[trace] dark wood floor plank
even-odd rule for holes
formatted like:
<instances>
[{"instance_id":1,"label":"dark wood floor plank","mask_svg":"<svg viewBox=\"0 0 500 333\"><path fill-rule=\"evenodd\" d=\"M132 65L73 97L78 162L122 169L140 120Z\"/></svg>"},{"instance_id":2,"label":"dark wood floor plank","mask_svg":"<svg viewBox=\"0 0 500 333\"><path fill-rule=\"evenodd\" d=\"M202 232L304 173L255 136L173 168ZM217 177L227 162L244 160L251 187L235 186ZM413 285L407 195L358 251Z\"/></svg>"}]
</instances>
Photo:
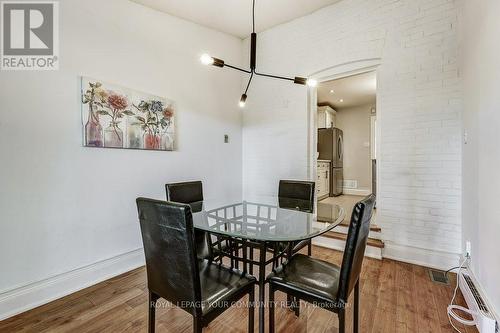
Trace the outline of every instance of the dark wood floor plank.
<instances>
[{"instance_id":1,"label":"dark wood floor plank","mask_svg":"<svg viewBox=\"0 0 500 333\"><path fill-rule=\"evenodd\" d=\"M379 283L376 308L371 311L375 311L374 320L371 332L396 332L396 290L395 285L396 263L390 259L382 262L382 267L378 279Z\"/></svg>"},{"instance_id":2,"label":"dark wood floor plank","mask_svg":"<svg viewBox=\"0 0 500 333\"><path fill-rule=\"evenodd\" d=\"M416 332L416 321L414 315L416 311L415 300L415 291L413 287L414 283L414 277L412 272L412 268L411 264L399 263L397 265L396 279L397 283L396 321L396 326L397 332L405 333L406 332Z\"/></svg>"},{"instance_id":3,"label":"dark wood floor plank","mask_svg":"<svg viewBox=\"0 0 500 333\"><path fill-rule=\"evenodd\" d=\"M414 287L416 291L417 303L417 331L423 333L433 333L440 332L440 325L439 321L438 310L435 304L433 296L433 290L427 268L419 266L413 266L414 276Z\"/></svg>"}]
</instances>

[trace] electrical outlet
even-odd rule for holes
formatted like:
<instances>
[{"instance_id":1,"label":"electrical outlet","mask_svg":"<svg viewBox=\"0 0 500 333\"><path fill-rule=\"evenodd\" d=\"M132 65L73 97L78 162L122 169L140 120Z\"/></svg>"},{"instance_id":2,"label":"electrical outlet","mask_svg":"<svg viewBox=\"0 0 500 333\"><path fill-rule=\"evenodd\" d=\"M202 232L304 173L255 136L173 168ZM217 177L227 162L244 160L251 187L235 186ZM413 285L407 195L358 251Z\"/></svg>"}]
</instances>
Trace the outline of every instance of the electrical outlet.
<instances>
[{"instance_id":1,"label":"electrical outlet","mask_svg":"<svg viewBox=\"0 0 500 333\"><path fill-rule=\"evenodd\" d=\"M471 243L470 241L466 241L466 251L465 251L466 253L465 254L467 258L470 258L471 256Z\"/></svg>"}]
</instances>

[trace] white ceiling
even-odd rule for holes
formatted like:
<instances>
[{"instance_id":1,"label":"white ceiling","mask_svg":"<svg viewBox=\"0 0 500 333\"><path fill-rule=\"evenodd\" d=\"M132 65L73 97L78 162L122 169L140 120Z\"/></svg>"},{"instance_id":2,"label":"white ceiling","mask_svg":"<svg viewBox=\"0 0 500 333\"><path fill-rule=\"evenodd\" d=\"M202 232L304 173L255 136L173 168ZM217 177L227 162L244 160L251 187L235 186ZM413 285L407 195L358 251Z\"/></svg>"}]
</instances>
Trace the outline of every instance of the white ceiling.
<instances>
[{"instance_id":1,"label":"white ceiling","mask_svg":"<svg viewBox=\"0 0 500 333\"><path fill-rule=\"evenodd\" d=\"M132 1L163 12L200 24L216 30L236 36L243 39L250 35L252 28L252 0L130 0ZM339 0L256 0L256 7L255 11L256 19L256 31L259 32L280 24L311 13L321 8L340 1Z\"/></svg>"},{"instance_id":2,"label":"white ceiling","mask_svg":"<svg viewBox=\"0 0 500 333\"><path fill-rule=\"evenodd\" d=\"M319 103L329 102L335 109L338 109L373 103L374 104L376 100L376 72L369 72L336 80L334 80L320 83L317 88L318 102ZM339 102L342 98L343 102Z\"/></svg>"}]
</instances>

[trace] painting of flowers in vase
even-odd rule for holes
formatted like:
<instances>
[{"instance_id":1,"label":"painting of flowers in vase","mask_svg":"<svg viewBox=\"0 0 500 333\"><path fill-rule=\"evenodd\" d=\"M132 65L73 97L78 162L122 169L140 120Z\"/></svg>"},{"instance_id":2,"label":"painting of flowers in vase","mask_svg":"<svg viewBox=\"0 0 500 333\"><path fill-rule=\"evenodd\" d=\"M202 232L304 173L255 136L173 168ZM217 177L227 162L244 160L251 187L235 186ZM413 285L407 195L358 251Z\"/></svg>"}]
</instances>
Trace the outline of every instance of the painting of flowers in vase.
<instances>
[{"instance_id":1,"label":"painting of flowers in vase","mask_svg":"<svg viewBox=\"0 0 500 333\"><path fill-rule=\"evenodd\" d=\"M173 151L175 146L175 128L174 124L175 112L175 103L169 99L137 91L90 78L81 77L81 99L84 147L93 147L137 149Z\"/></svg>"}]
</instances>

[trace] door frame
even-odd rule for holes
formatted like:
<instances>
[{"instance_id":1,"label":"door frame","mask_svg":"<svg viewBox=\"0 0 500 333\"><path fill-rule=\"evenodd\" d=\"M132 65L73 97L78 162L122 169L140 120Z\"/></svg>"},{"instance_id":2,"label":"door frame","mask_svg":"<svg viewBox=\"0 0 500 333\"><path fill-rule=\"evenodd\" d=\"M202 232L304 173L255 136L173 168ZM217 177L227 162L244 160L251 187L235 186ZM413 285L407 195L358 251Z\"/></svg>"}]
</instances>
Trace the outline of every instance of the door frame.
<instances>
[{"instance_id":1,"label":"door frame","mask_svg":"<svg viewBox=\"0 0 500 333\"><path fill-rule=\"evenodd\" d=\"M370 116L370 161L374 161L373 160L377 161L378 142L378 138L377 127L378 129L377 120L377 116L376 112ZM372 180L373 180L373 170L373 165L371 165L370 170L370 176ZM370 186L372 193L374 193L373 185L373 181L372 182ZM377 176L377 170L375 176L376 178ZM375 187L375 193L377 189Z\"/></svg>"},{"instance_id":2,"label":"door frame","mask_svg":"<svg viewBox=\"0 0 500 333\"><path fill-rule=\"evenodd\" d=\"M380 68L382 62L382 58L368 58L338 64L316 72L308 76L317 80L318 84L324 82L369 72L376 72L377 80L376 100L377 122L378 123L376 136L378 140L376 140L376 151L380 153L380 120L381 122L379 103L379 89L378 80ZM317 159L316 155L317 149L317 87L311 87L308 89L307 106L307 114L308 130L307 141L307 174L310 180L316 181L317 177ZM380 154L378 154L376 177L377 181L377 192L379 188L379 166Z\"/></svg>"}]
</instances>

